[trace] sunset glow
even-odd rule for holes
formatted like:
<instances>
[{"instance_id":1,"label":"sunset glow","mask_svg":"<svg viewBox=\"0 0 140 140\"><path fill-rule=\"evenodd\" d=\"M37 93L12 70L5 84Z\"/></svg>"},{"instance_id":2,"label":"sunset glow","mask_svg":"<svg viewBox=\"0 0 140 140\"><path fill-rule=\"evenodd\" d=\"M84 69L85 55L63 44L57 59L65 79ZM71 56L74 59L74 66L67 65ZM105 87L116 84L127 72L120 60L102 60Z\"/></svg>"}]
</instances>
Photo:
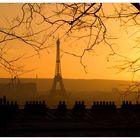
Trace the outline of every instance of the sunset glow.
<instances>
[{"instance_id":1,"label":"sunset glow","mask_svg":"<svg viewBox=\"0 0 140 140\"><path fill-rule=\"evenodd\" d=\"M61 54L62 70L62 75L64 79L110 79L131 80L132 78L132 74L130 71L126 71L119 73L117 69L113 67L122 63L119 62L125 59L116 55L110 56L108 54L112 53L110 48L105 43L101 43L92 50L94 51L86 52L82 60L83 63L86 67L85 71L80 62L80 58L74 56L66 53L65 52L73 53L79 55L81 54L83 50L87 45L89 39L78 40L68 37L61 37L63 34L63 30L58 31L53 37L48 39L44 45L47 48L41 51L40 50L40 54L33 56L36 52L31 46L24 43L19 40L15 40L0 44L3 46L4 50L8 50L5 56L10 59L21 57L20 61L16 61L17 65L24 65L24 69L30 71L19 75L19 77L26 78L35 78L36 76L39 78L53 78L55 70L56 45L57 37L60 37ZM113 39L109 39L108 41L112 46L116 52L133 60L139 56L139 52L137 48L132 48L139 43L135 41L139 36L140 32L138 26L130 26L129 28L129 23L121 27L121 23L119 19L111 19L106 22L107 29ZM20 17L21 13L21 4L0 4L0 10L1 8L0 16L2 20L0 22L0 27L7 28L13 25L10 25L10 21L18 16ZM33 23L34 28L38 31L42 29L48 28L50 26L48 24L41 24L41 19L36 15L35 23ZM53 11L56 7L55 4L45 4L49 8L43 11L50 15L51 15ZM104 4L103 8L106 13L110 14L112 11L112 4ZM10 77L9 73L1 68L0 77ZM38 37L41 41L49 30L41 33ZM74 35L80 36L78 35L85 34L81 32ZM42 25L38 28L36 22L37 23ZM23 30L21 26L21 30L17 31L20 33ZM119 7L119 4L113 5L114 6ZM134 11L137 9L133 8L131 9ZM129 5L128 3L124 5Z\"/></svg>"}]
</instances>

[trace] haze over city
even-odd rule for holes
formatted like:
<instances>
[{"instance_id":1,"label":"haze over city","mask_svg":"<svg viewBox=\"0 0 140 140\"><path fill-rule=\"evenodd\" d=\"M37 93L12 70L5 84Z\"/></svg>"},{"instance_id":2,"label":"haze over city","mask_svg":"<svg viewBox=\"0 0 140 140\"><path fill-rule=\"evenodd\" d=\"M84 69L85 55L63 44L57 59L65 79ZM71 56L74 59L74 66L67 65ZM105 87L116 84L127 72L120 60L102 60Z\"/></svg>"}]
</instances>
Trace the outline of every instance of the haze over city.
<instances>
[{"instance_id":1,"label":"haze over city","mask_svg":"<svg viewBox=\"0 0 140 140\"><path fill-rule=\"evenodd\" d=\"M81 136L85 137L90 136L102 137L107 136L140 136L140 81L140 55L139 49L140 42L139 38L140 32L140 3L100 3L0 3L0 18L1 16L0 25L0 136L4 137L15 136L53 137L60 136Z\"/></svg>"}]
</instances>

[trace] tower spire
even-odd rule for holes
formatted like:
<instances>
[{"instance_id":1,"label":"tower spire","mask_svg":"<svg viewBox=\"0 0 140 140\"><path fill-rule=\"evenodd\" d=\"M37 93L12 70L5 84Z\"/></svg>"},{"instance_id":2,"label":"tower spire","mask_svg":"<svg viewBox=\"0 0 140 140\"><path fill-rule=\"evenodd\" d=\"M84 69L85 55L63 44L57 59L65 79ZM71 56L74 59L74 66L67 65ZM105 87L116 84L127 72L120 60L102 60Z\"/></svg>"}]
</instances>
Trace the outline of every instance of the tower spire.
<instances>
[{"instance_id":1,"label":"tower spire","mask_svg":"<svg viewBox=\"0 0 140 140\"><path fill-rule=\"evenodd\" d=\"M57 75L61 75L61 68L60 55L60 42L59 37L56 44L57 46L56 60L56 66L55 73L56 77Z\"/></svg>"},{"instance_id":2,"label":"tower spire","mask_svg":"<svg viewBox=\"0 0 140 140\"><path fill-rule=\"evenodd\" d=\"M62 94L66 93L63 82L63 80L61 72L61 66L60 51L60 42L59 37L56 42L56 48L57 46L56 51L56 61L55 74L55 78L54 76L52 87L50 93L51 91L51 95L53 93L54 94L58 94L56 93Z\"/></svg>"}]
</instances>

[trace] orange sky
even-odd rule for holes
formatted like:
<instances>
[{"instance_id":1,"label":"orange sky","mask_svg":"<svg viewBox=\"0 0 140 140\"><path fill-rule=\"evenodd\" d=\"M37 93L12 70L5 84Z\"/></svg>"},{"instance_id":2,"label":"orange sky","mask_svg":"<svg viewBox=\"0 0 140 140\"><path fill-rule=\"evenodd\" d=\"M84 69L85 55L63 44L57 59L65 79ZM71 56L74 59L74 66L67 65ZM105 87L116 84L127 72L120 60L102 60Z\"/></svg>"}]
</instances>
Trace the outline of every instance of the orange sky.
<instances>
[{"instance_id":1,"label":"orange sky","mask_svg":"<svg viewBox=\"0 0 140 140\"><path fill-rule=\"evenodd\" d=\"M120 63L117 62L122 59L116 56L110 57L109 63L106 58L110 52L110 50L108 46L102 43L91 52L90 53L86 53L83 59L83 63L87 66L87 74L85 73L83 68L80 63L79 58L61 52L61 63L62 74L63 78L82 79L110 79L131 80L132 76L130 72L126 72L117 73L118 69L110 68ZM36 56L29 59L27 57L32 55L35 53L33 49L25 44L18 41L12 41L7 44L1 44L9 48L7 55L8 58L16 57L23 55L24 60L23 58L18 64L24 63L22 64L25 65L25 69L34 69L33 71L19 76L20 77L28 78L31 77L35 79L36 75L40 78L50 78L54 77L55 70L56 40L52 39L45 45L49 48L40 53L40 56ZM132 48L137 43L133 40L139 36L139 32L134 35L135 36L129 37L140 28L136 26L130 27L124 31L124 27L120 27L120 20L112 20L107 23L108 31L114 36L119 38L111 41L115 50L121 54L133 59L140 54L139 53L138 50ZM0 10L1 8L0 16L2 20L0 22L0 27L4 27L9 26L8 20L12 19L18 13L20 16L20 5L16 4L0 4ZM62 50L72 52L79 54L82 50L82 48L86 45L86 41L82 41L76 42L73 40L67 39L67 42L62 38L60 44ZM0 77L9 77L9 73L8 73L1 69L0 72ZM107 9L112 5L110 4L106 4L106 10L109 12ZM58 32L55 37L59 36Z\"/></svg>"}]
</instances>

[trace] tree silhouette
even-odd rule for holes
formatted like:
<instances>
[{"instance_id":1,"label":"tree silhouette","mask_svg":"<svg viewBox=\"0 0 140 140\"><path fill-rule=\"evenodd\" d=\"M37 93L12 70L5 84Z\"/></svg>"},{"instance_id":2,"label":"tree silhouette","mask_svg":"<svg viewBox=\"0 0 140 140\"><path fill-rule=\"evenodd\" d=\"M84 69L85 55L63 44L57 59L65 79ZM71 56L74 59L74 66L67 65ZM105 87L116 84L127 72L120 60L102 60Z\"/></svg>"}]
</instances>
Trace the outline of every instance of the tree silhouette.
<instances>
[{"instance_id":1,"label":"tree silhouette","mask_svg":"<svg viewBox=\"0 0 140 140\"><path fill-rule=\"evenodd\" d=\"M46 45L49 39L55 38L58 33L61 32L61 34L59 34L60 38L72 38L80 42L83 38L87 40L87 44L83 50L81 54L72 53L68 51L63 51L66 53L80 58L80 61L84 68L86 68L82 61L84 55L87 52L93 51L95 47L98 47L102 43L106 44L110 48L111 52L109 55L117 55L126 59L126 58L115 51L110 40L115 38L110 36L108 31L108 27L106 25L106 21L114 19L119 19L123 25L130 24L134 26L139 24L140 5L137 3L113 4L110 4L112 10L108 13L105 9L106 5L105 3L64 3L56 4L34 3L27 3L23 4L20 4L21 9L21 13L14 18L10 27L6 28L3 26L0 27L0 41L1 47L5 43L15 40L21 42L34 49L37 54L42 50L47 48ZM21 72L22 67L18 67L13 63L21 58L21 57L11 60L7 60L4 55L2 47L1 48L0 63L1 67L11 72L12 73L16 73ZM140 58L137 59L130 61L129 59L124 61L128 63L124 63L119 66L120 70L131 69L135 72L139 71L139 67L134 66L139 62Z\"/></svg>"}]
</instances>

